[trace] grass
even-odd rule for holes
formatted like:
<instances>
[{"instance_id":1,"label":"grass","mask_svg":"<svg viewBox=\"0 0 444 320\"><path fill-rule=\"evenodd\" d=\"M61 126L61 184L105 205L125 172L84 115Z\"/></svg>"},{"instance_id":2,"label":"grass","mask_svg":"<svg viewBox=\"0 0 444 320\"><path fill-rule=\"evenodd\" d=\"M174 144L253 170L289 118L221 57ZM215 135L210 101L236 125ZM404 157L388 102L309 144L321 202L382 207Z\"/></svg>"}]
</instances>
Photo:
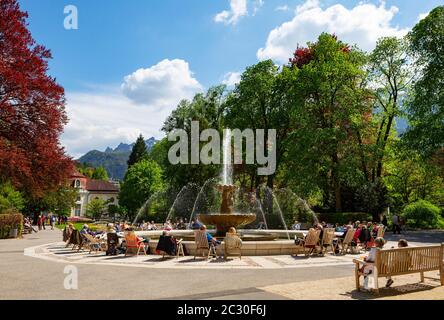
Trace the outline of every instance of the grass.
<instances>
[{"instance_id":1,"label":"grass","mask_svg":"<svg viewBox=\"0 0 444 320\"><path fill-rule=\"evenodd\" d=\"M79 231L81 231L85 223L83 222L76 222L78 223L73 223L75 229ZM101 230L102 229L101 226L94 225L92 224L88 224L89 228L93 231ZM57 225L56 223L56 227L61 230L64 230L66 225L66 224L61 223L63 224Z\"/></svg>"}]
</instances>

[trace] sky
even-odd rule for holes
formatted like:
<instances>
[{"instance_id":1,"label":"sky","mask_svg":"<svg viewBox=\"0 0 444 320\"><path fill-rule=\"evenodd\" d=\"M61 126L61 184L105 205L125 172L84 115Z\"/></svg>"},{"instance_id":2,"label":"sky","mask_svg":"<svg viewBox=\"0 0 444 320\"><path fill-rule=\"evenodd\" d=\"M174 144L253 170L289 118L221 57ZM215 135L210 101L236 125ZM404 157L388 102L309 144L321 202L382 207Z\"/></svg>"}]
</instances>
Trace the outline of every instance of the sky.
<instances>
[{"instance_id":1,"label":"sky","mask_svg":"<svg viewBox=\"0 0 444 320\"><path fill-rule=\"evenodd\" d=\"M29 28L36 41L51 50L53 58L50 62L50 74L65 88L69 121L60 139L68 154L76 158L91 150L105 150L107 146L116 147L120 142L133 143L139 134L160 139L164 136L161 128L165 119L182 99L189 99L215 85L224 83L231 87L237 82L245 68L262 60L271 59L278 65L286 64L296 47L315 40L323 32L335 33L342 41L358 45L362 50L371 51L380 36L403 36L434 7L442 4L442 0L351 1L347 0L120 0L19 0L22 9L29 13ZM65 29L64 22L68 14L63 11L68 4L77 7L78 29Z\"/></svg>"}]
</instances>

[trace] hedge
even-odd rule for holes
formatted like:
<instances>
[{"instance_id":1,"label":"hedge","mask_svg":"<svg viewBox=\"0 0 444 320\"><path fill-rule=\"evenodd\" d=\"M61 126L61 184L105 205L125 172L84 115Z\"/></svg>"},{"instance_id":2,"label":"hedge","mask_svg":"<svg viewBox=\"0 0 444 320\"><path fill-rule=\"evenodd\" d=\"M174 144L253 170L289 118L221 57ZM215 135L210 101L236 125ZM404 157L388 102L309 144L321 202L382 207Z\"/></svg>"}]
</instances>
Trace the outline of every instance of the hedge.
<instances>
[{"instance_id":1,"label":"hedge","mask_svg":"<svg viewBox=\"0 0 444 320\"><path fill-rule=\"evenodd\" d=\"M318 219L320 222L325 221L325 222L333 224L338 223L342 225L344 224L348 224L349 220L354 222L359 220L360 221L372 221L373 218L371 214L360 212L344 212L340 213L334 212L332 213L322 213L318 215Z\"/></svg>"},{"instance_id":2,"label":"hedge","mask_svg":"<svg viewBox=\"0 0 444 320\"><path fill-rule=\"evenodd\" d=\"M444 220L441 216L441 212L440 208L427 201L423 200L418 201L410 204L405 207L402 213L402 217L407 221L407 225L414 227L423 229L427 229L444 228Z\"/></svg>"},{"instance_id":3,"label":"hedge","mask_svg":"<svg viewBox=\"0 0 444 320\"><path fill-rule=\"evenodd\" d=\"M23 229L23 215L20 213L3 213L5 214L0 214L0 239L5 239L9 238L10 232L13 229L17 228L18 230L18 237L21 237Z\"/></svg>"}]
</instances>

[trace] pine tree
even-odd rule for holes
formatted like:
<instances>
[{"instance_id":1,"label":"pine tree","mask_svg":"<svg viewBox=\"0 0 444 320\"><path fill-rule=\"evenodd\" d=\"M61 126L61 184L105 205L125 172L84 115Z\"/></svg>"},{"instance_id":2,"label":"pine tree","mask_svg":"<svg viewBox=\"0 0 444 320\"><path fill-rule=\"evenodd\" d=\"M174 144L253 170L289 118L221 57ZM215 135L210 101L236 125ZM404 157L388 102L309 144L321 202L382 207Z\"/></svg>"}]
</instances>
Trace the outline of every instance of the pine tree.
<instances>
[{"instance_id":1,"label":"pine tree","mask_svg":"<svg viewBox=\"0 0 444 320\"><path fill-rule=\"evenodd\" d=\"M137 163L147 156L148 153L144 139L144 138L141 134L138 138L134 146L127 162L129 168L133 165Z\"/></svg>"}]
</instances>

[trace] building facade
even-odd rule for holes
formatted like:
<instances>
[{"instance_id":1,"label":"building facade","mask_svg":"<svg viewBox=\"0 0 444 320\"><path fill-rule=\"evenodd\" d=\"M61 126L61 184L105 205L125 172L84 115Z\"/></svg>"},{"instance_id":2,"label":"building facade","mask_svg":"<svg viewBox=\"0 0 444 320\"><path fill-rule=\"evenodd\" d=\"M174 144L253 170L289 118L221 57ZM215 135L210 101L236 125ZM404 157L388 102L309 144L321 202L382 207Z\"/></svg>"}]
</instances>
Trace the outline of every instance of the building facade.
<instances>
[{"instance_id":1,"label":"building facade","mask_svg":"<svg viewBox=\"0 0 444 320\"><path fill-rule=\"evenodd\" d=\"M94 199L101 199L106 202L108 207L112 205L118 205L118 198L119 188L116 183L106 181L98 180L91 179L83 175L76 170L70 178L70 185L78 190L78 196L76 200L75 206L71 210L71 217L86 217L87 205Z\"/></svg>"}]
</instances>

